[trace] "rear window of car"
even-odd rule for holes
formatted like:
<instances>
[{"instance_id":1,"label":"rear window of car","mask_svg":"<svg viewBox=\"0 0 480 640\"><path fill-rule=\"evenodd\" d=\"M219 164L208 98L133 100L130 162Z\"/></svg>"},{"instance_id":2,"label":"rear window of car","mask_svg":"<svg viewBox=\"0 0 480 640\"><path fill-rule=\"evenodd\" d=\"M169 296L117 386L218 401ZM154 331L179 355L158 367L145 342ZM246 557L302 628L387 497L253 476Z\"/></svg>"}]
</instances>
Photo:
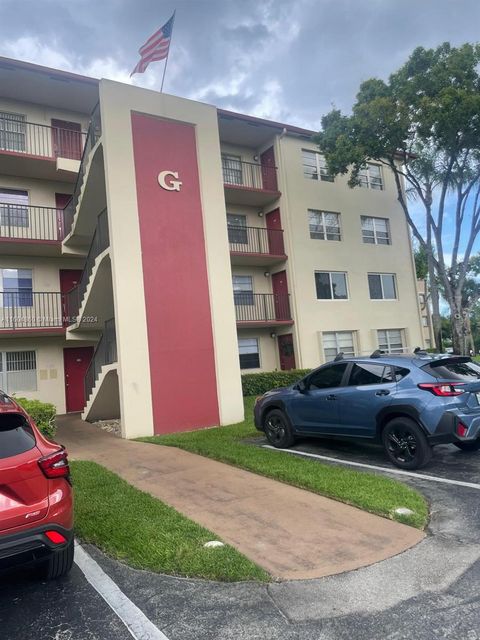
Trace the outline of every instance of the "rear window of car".
<instances>
[{"instance_id":1,"label":"rear window of car","mask_svg":"<svg viewBox=\"0 0 480 640\"><path fill-rule=\"evenodd\" d=\"M438 379L469 381L475 381L480 379L480 366L473 362L452 362L436 366L426 365L421 368L428 373Z\"/></svg>"},{"instance_id":2,"label":"rear window of car","mask_svg":"<svg viewBox=\"0 0 480 640\"><path fill-rule=\"evenodd\" d=\"M4 459L18 455L34 448L36 443L34 434L32 429L25 419L23 415L14 413L0 414L0 459Z\"/></svg>"}]
</instances>

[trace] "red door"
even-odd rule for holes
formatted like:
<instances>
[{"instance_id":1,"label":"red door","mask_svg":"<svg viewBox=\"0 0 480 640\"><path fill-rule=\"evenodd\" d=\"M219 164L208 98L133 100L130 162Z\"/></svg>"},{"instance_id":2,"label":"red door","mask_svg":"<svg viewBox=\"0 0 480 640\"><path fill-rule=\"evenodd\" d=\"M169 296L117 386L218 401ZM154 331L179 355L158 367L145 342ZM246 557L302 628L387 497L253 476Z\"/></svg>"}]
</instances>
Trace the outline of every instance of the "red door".
<instances>
[{"instance_id":1,"label":"red door","mask_svg":"<svg viewBox=\"0 0 480 640\"><path fill-rule=\"evenodd\" d=\"M72 348L63 348L64 358L65 386L66 400L66 408L67 412L75 412L83 410L85 402L84 379L89 365L93 356L93 347L76 347Z\"/></svg>"},{"instance_id":2,"label":"red door","mask_svg":"<svg viewBox=\"0 0 480 640\"><path fill-rule=\"evenodd\" d=\"M288 286L286 272L285 270L272 274L272 287L274 296L275 316L276 320L291 320L288 292Z\"/></svg>"},{"instance_id":3,"label":"red door","mask_svg":"<svg viewBox=\"0 0 480 640\"><path fill-rule=\"evenodd\" d=\"M280 366L282 370L286 370L295 369L296 366L293 342L293 334L286 334L278 336L278 344L279 352Z\"/></svg>"},{"instance_id":4,"label":"red door","mask_svg":"<svg viewBox=\"0 0 480 640\"><path fill-rule=\"evenodd\" d=\"M60 241L64 239L64 229L63 210L73 196L71 194L55 193L55 201L57 212L57 235L56 239Z\"/></svg>"},{"instance_id":5,"label":"red door","mask_svg":"<svg viewBox=\"0 0 480 640\"><path fill-rule=\"evenodd\" d=\"M81 160L82 148L81 125L79 123L53 119L51 120L52 132L52 140L54 155L56 157L61 157L70 159Z\"/></svg>"},{"instance_id":6,"label":"red door","mask_svg":"<svg viewBox=\"0 0 480 640\"><path fill-rule=\"evenodd\" d=\"M59 273L60 277L60 287L62 303L62 308L63 326L67 326L70 324L69 319L71 315L68 302L68 292L72 290L79 282L82 274L82 270L61 269Z\"/></svg>"},{"instance_id":7,"label":"red door","mask_svg":"<svg viewBox=\"0 0 480 640\"><path fill-rule=\"evenodd\" d=\"M260 157L261 161L263 189L273 191L278 191L277 180L274 150L273 146L263 152Z\"/></svg>"},{"instance_id":8,"label":"red door","mask_svg":"<svg viewBox=\"0 0 480 640\"><path fill-rule=\"evenodd\" d=\"M282 226L281 224L280 209L278 208L266 214L266 219L269 253L273 255L285 255Z\"/></svg>"}]
</instances>

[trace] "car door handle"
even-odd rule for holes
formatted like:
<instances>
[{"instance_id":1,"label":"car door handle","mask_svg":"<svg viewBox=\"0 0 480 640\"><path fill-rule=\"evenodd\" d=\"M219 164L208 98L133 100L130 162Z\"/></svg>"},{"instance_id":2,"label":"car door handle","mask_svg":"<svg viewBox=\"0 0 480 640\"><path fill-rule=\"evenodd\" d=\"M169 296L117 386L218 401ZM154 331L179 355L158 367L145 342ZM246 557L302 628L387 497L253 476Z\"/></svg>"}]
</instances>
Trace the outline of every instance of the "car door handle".
<instances>
[{"instance_id":1,"label":"car door handle","mask_svg":"<svg viewBox=\"0 0 480 640\"><path fill-rule=\"evenodd\" d=\"M375 395L380 396L386 396L390 394L390 391L386 389L381 390L377 391Z\"/></svg>"},{"instance_id":2,"label":"car door handle","mask_svg":"<svg viewBox=\"0 0 480 640\"><path fill-rule=\"evenodd\" d=\"M336 400L337 398L337 396L333 394L330 394L326 396L326 399L331 401L332 400Z\"/></svg>"}]
</instances>

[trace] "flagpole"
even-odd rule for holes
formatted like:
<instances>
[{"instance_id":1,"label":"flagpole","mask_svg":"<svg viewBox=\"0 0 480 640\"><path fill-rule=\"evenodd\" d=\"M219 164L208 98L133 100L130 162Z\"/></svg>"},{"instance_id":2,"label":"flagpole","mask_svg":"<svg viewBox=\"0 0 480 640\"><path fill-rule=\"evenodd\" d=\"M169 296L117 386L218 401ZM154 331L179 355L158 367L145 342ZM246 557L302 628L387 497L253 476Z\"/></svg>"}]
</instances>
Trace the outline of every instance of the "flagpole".
<instances>
[{"instance_id":1,"label":"flagpole","mask_svg":"<svg viewBox=\"0 0 480 640\"><path fill-rule=\"evenodd\" d=\"M173 30L176 12L176 8L174 11L172 25L170 42L169 43L168 51L165 63L162 79L161 85L160 92L163 92L163 89L166 71L168 63L169 55L171 47L171 44L173 36Z\"/></svg>"}]
</instances>

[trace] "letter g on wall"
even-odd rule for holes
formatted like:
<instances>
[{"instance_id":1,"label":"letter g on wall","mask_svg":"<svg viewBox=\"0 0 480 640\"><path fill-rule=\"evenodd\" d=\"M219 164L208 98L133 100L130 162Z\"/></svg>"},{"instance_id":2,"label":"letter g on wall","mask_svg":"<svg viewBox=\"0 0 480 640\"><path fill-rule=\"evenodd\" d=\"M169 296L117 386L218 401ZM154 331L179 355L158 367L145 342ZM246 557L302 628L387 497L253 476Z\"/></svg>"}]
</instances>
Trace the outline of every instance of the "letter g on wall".
<instances>
[{"instance_id":1,"label":"letter g on wall","mask_svg":"<svg viewBox=\"0 0 480 640\"><path fill-rule=\"evenodd\" d=\"M183 183L179 180L179 176L178 172L166 170L167 171L161 171L158 175L158 182L160 187L168 191L180 191L181 187Z\"/></svg>"}]
</instances>

